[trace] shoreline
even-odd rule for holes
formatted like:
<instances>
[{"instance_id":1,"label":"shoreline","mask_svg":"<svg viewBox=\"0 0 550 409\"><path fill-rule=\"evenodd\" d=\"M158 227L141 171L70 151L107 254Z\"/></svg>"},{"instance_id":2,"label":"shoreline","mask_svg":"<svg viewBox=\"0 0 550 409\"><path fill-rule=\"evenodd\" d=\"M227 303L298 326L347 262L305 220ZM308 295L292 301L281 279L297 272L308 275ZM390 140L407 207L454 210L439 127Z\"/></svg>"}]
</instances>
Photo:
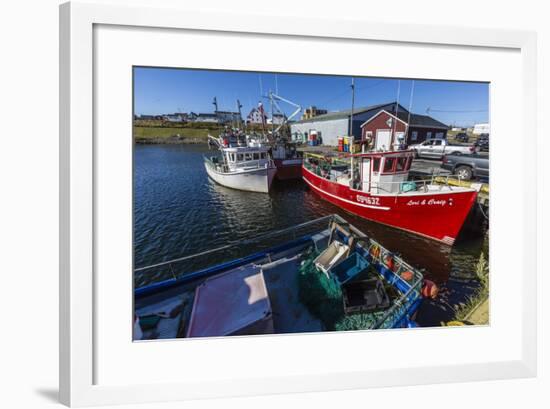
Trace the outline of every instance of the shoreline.
<instances>
[{"instance_id":1,"label":"shoreline","mask_svg":"<svg viewBox=\"0 0 550 409\"><path fill-rule=\"evenodd\" d=\"M174 136L170 137L150 137L144 138L134 137L134 144L150 145L171 144L207 144L207 139L200 137L191 137Z\"/></svg>"}]
</instances>

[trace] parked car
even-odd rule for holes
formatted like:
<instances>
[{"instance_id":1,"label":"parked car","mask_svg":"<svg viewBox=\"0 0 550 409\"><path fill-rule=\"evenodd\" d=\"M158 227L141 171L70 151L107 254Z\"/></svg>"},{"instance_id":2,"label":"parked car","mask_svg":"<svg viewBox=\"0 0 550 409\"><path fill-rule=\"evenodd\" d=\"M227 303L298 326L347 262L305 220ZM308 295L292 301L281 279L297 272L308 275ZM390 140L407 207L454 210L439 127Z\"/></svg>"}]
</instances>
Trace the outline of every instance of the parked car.
<instances>
[{"instance_id":1,"label":"parked car","mask_svg":"<svg viewBox=\"0 0 550 409\"><path fill-rule=\"evenodd\" d=\"M430 158L441 159L445 154L459 155L463 154L464 155L475 153L477 148L473 145L450 144L446 139L430 139L418 144L409 146L416 152L416 157L423 158Z\"/></svg>"},{"instance_id":2,"label":"parked car","mask_svg":"<svg viewBox=\"0 0 550 409\"><path fill-rule=\"evenodd\" d=\"M485 133L484 134L480 134L479 138L476 142L475 145L482 151L489 151L489 134Z\"/></svg>"},{"instance_id":3,"label":"parked car","mask_svg":"<svg viewBox=\"0 0 550 409\"><path fill-rule=\"evenodd\" d=\"M487 156L483 156L476 154L470 154L468 155L445 155L442 162L441 167L442 168L450 171L461 179L468 180L475 178L489 178L489 160Z\"/></svg>"},{"instance_id":4,"label":"parked car","mask_svg":"<svg viewBox=\"0 0 550 409\"><path fill-rule=\"evenodd\" d=\"M468 137L467 133L463 132L459 133L454 137L455 140L466 143L469 141L469 137Z\"/></svg>"}]
</instances>

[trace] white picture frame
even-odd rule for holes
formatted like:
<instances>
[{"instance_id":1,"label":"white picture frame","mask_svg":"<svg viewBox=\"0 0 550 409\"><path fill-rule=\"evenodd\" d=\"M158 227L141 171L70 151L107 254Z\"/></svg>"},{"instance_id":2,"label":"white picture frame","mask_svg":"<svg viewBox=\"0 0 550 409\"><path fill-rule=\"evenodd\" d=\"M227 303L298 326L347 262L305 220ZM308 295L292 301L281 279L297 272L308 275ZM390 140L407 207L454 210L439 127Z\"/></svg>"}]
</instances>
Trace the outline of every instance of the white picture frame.
<instances>
[{"instance_id":1,"label":"white picture frame","mask_svg":"<svg viewBox=\"0 0 550 409\"><path fill-rule=\"evenodd\" d=\"M94 279L96 237L94 231L96 181L93 175L97 160L94 142L94 25L197 30L230 33L294 36L312 38L332 38L456 47L481 47L516 50L521 53L522 87L522 134L536 136L536 36L533 32L420 25L397 25L376 22L324 21L308 18L279 17L239 14L208 13L152 8L112 6L72 2L61 5L60 12L60 271L60 400L67 405L76 406L192 399L196 398L375 387L535 376L537 357L536 330L536 254L536 199L523 204L523 229L521 287L521 355L497 361L386 370L279 376L260 378L203 381L194 384L164 383L103 385L93 376L97 366L94 304L99 296ZM524 150L522 173L535 175L536 163ZM536 178L525 178L524 197L536 197Z\"/></svg>"}]
</instances>

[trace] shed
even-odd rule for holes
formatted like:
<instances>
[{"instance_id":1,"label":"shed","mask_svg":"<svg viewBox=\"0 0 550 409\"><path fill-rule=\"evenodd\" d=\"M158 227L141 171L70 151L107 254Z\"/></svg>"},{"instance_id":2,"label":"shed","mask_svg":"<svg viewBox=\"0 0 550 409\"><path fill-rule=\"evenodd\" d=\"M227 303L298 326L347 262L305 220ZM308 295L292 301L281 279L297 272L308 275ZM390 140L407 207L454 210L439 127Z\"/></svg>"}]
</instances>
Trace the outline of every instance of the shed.
<instances>
[{"instance_id":1,"label":"shed","mask_svg":"<svg viewBox=\"0 0 550 409\"><path fill-rule=\"evenodd\" d=\"M400 135L404 137L404 141L406 145L419 143L427 139L442 139L447 137L448 126L427 115L422 115L406 112L399 112L396 114L382 108L361 125L361 133L363 142L371 139L374 150L390 150L397 147Z\"/></svg>"},{"instance_id":2,"label":"shed","mask_svg":"<svg viewBox=\"0 0 550 409\"><path fill-rule=\"evenodd\" d=\"M361 125L375 115L381 110L386 110L390 112L395 112L397 107L397 112L402 113L408 113L408 111L396 102L391 102L353 109L353 124L350 131L350 124L351 110L346 110L333 112L298 121L291 124L291 134L306 136L315 131L324 145L337 146L339 136L344 136L353 135L358 141L361 137Z\"/></svg>"}]
</instances>

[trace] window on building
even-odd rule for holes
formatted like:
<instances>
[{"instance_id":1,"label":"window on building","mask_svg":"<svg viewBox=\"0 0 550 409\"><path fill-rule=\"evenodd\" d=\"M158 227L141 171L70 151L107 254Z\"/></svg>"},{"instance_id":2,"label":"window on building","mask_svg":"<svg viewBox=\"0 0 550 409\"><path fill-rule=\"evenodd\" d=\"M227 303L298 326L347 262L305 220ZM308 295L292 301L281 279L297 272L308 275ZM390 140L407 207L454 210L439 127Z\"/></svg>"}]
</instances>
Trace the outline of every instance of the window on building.
<instances>
[{"instance_id":1,"label":"window on building","mask_svg":"<svg viewBox=\"0 0 550 409\"><path fill-rule=\"evenodd\" d=\"M411 141L417 141L418 137L418 131L412 131L411 136Z\"/></svg>"},{"instance_id":2,"label":"window on building","mask_svg":"<svg viewBox=\"0 0 550 409\"><path fill-rule=\"evenodd\" d=\"M375 172L379 172L380 168L380 164L381 160L380 158L374 158L373 161L373 166L372 171Z\"/></svg>"},{"instance_id":3,"label":"window on building","mask_svg":"<svg viewBox=\"0 0 550 409\"><path fill-rule=\"evenodd\" d=\"M432 137L432 132L427 132L427 139L431 139Z\"/></svg>"},{"instance_id":4,"label":"window on building","mask_svg":"<svg viewBox=\"0 0 550 409\"><path fill-rule=\"evenodd\" d=\"M384 165L384 173L392 172L394 168L395 160L395 158L385 158Z\"/></svg>"}]
</instances>

